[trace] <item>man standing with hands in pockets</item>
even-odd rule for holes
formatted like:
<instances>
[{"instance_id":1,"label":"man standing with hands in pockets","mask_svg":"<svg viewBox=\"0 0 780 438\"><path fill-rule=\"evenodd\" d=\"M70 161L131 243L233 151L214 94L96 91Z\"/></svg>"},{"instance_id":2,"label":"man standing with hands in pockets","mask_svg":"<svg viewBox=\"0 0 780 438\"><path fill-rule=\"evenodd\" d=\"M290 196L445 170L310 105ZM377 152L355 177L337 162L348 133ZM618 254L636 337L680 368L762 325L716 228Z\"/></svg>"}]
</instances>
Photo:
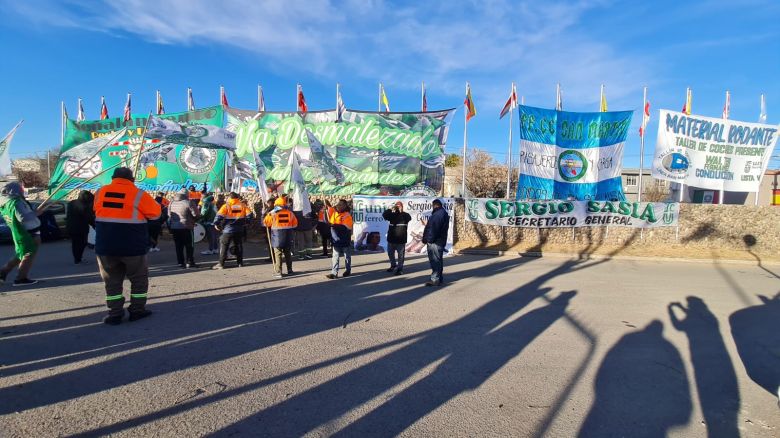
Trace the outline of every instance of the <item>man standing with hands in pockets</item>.
<instances>
[{"instance_id":1,"label":"man standing with hands in pockets","mask_svg":"<svg viewBox=\"0 0 780 438\"><path fill-rule=\"evenodd\" d=\"M394 275L399 275L403 273L403 269L405 254L405 248L407 241L407 227L409 222L411 222L411 216L407 213L403 211L403 202L397 201L392 208L385 210L383 214L383 219L389 222L387 237L387 252L391 266L387 270L387 272L394 272Z\"/></svg>"},{"instance_id":2,"label":"man standing with hands in pockets","mask_svg":"<svg viewBox=\"0 0 780 438\"><path fill-rule=\"evenodd\" d=\"M432 271L430 280L424 284L427 286L440 286L443 282L443 255L447 240L449 225L449 216L444 208L441 200L435 199L432 203L433 210L426 224L424 229L422 242L427 245L427 252Z\"/></svg>"}]
</instances>

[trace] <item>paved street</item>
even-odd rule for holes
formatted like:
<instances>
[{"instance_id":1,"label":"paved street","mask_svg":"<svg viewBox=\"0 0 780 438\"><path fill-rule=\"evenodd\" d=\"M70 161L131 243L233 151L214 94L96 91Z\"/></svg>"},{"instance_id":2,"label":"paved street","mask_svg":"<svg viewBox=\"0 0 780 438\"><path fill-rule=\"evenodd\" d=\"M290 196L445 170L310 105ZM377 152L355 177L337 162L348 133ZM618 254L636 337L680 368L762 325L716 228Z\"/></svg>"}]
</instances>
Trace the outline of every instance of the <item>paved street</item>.
<instances>
[{"instance_id":1,"label":"paved street","mask_svg":"<svg viewBox=\"0 0 780 438\"><path fill-rule=\"evenodd\" d=\"M708 436L780 437L780 407L770 388L780 380L780 266L621 260L578 260L553 256L541 258L454 256L445 260L445 287L426 289L427 258L409 258L405 276L389 276L384 254L356 255L352 278L327 280L328 259L296 262L297 277L272 279L270 265L262 263L257 244L250 244L250 267L220 271L178 269L169 242L160 253L152 254L151 318L114 327L102 325L104 292L95 265L72 266L69 243L46 244L31 275L47 280L29 289L2 286L0 297L0 437L79 435L156 436L412 436ZM209 268L217 256L200 256L198 261ZM13 249L1 246L2 258L8 257Z\"/></svg>"}]
</instances>

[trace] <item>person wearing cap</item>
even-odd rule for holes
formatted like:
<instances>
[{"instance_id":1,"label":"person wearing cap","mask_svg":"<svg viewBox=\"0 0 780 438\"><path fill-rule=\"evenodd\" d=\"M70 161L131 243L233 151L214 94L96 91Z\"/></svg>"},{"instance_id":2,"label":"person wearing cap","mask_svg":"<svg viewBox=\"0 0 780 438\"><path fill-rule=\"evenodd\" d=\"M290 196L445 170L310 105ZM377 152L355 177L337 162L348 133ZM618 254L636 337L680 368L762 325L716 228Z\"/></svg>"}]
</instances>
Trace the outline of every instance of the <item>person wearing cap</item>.
<instances>
[{"instance_id":1,"label":"person wearing cap","mask_svg":"<svg viewBox=\"0 0 780 438\"><path fill-rule=\"evenodd\" d=\"M394 272L395 276L403 273L403 268L405 256L405 248L407 241L407 227L412 217L407 213L403 211L403 203L398 200L391 209L387 209L383 214L383 219L389 222L387 234L387 252L391 266L387 270L387 272Z\"/></svg>"},{"instance_id":2,"label":"person wearing cap","mask_svg":"<svg viewBox=\"0 0 780 438\"><path fill-rule=\"evenodd\" d=\"M161 206L149 194L135 186L132 169L121 167L114 171L111 183L102 187L96 192L94 202L96 233L95 246L100 274L105 285L108 314L103 321L111 326L121 324L125 312L124 307L123 282L126 277L130 282L130 290L129 321L135 321L148 316L153 312L146 308L149 282L148 273L147 251L149 246L148 221L158 219L161 214Z\"/></svg>"},{"instance_id":3,"label":"person wearing cap","mask_svg":"<svg viewBox=\"0 0 780 438\"><path fill-rule=\"evenodd\" d=\"M340 257L344 255L345 261L345 268L343 278L351 275L352 234L353 224L353 219L349 211L349 204L343 199L337 203L335 207L331 207L329 201L325 201L328 208L328 222L330 226L333 250L332 259L332 268L331 273L325 276L329 279L337 279L340 266Z\"/></svg>"},{"instance_id":4,"label":"person wearing cap","mask_svg":"<svg viewBox=\"0 0 780 438\"><path fill-rule=\"evenodd\" d=\"M231 192L228 199L227 203L222 206L217 213L214 222L214 227L222 232L220 239L220 256L218 264L213 267L213 269L223 269L229 253L232 244L233 251L236 257L238 267L243 267L243 251L244 229L247 221L253 217L253 213L242 201L238 193Z\"/></svg>"},{"instance_id":5,"label":"person wearing cap","mask_svg":"<svg viewBox=\"0 0 780 438\"><path fill-rule=\"evenodd\" d=\"M200 211L188 197L188 193L184 190L182 190L175 195L174 200L168 207L169 217L169 221L168 226L173 236L178 264L185 269L198 267L194 260L194 240L193 231L197 220L200 216Z\"/></svg>"},{"instance_id":6,"label":"person wearing cap","mask_svg":"<svg viewBox=\"0 0 780 438\"><path fill-rule=\"evenodd\" d=\"M14 255L0 270L0 282L5 282L7 276L14 268L19 267L13 286L23 286L35 284L38 280L32 280L28 276L41 242L40 231L41 223L38 217L38 213L34 211L24 196L24 189L19 182L8 182L0 192L0 213L11 232L15 251Z\"/></svg>"},{"instance_id":7,"label":"person wearing cap","mask_svg":"<svg viewBox=\"0 0 780 438\"><path fill-rule=\"evenodd\" d=\"M284 256L288 275L294 274L292 267L291 249L294 238L294 230L297 226L298 222L294 214L288 207L286 197L281 197L276 199L273 210L266 215L263 221L266 227L271 228L271 243L273 248L274 258L274 275L277 279L282 277L282 256Z\"/></svg>"},{"instance_id":8,"label":"person wearing cap","mask_svg":"<svg viewBox=\"0 0 780 438\"><path fill-rule=\"evenodd\" d=\"M432 272L431 276L429 281L424 284L427 286L440 286L443 282L443 256L449 229L449 216L444 208L441 200L435 199L432 203L433 210L424 228L422 242L427 245L427 252Z\"/></svg>"}]
</instances>

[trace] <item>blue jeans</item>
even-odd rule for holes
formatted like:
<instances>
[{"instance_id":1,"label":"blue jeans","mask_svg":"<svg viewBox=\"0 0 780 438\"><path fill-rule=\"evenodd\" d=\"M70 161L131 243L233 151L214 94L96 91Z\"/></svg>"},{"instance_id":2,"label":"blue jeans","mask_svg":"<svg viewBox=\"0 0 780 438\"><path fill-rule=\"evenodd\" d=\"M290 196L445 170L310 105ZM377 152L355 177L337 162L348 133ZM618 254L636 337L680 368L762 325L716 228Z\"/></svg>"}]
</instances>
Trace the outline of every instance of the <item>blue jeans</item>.
<instances>
[{"instance_id":1,"label":"blue jeans","mask_svg":"<svg viewBox=\"0 0 780 438\"><path fill-rule=\"evenodd\" d=\"M334 246L332 253L332 271L331 273L337 277L340 266L340 257L344 255L345 261L345 273L351 273L351 261L352 247L353 246L349 245L345 247L338 247Z\"/></svg>"},{"instance_id":2,"label":"blue jeans","mask_svg":"<svg viewBox=\"0 0 780 438\"><path fill-rule=\"evenodd\" d=\"M391 266L391 269L397 269L397 271L402 271L404 263L405 255L405 243L393 243L387 242L387 252ZM397 262L396 259L396 252L397 254Z\"/></svg>"},{"instance_id":3,"label":"blue jeans","mask_svg":"<svg viewBox=\"0 0 780 438\"><path fill-rule=\"evenodd\" d=\"M438 245L434 243L427 243L427 252L432 272L431 277L431 282L438 284L443 283L443 262L444 246Z\"/></svg>"}]
</instances>

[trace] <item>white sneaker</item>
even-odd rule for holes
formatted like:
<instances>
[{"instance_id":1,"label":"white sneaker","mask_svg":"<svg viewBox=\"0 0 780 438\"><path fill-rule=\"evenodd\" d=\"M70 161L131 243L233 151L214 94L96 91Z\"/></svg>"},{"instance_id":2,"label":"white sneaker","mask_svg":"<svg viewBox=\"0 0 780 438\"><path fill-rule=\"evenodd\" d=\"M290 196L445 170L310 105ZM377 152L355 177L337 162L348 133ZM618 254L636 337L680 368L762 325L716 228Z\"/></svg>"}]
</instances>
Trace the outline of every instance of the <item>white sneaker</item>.
<instances>
[{"instance_id":1,"label":"white sneaker","mask_svg":"<svg viewBox=\"0 0 780 438\"><path fill-rule=\"evenodd\" d=\"M159 252L160 250L160 248L159 247L155 247L150 249L150 252Z\"/></svg>"}]
</instances>

